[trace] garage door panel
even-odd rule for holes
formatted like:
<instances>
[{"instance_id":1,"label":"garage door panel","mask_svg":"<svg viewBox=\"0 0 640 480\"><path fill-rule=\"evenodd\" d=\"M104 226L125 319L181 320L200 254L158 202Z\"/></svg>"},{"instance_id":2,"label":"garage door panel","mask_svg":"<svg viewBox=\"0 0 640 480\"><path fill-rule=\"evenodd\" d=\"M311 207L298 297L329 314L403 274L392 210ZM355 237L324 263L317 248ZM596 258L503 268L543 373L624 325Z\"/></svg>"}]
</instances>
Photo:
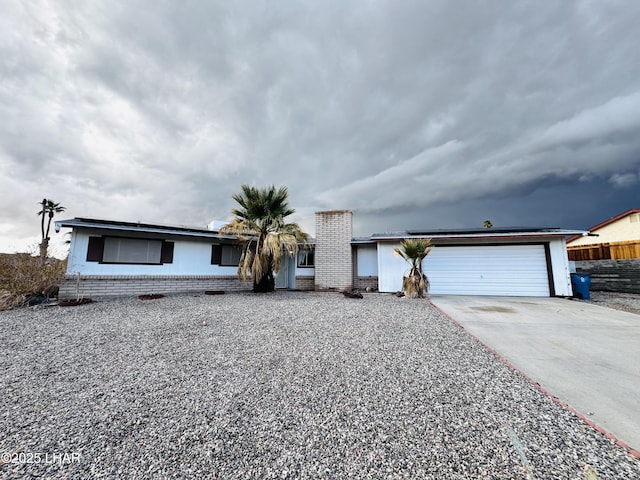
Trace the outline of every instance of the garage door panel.
<instances>
[{"instance_id":1,"label":"garage door panel","mask_svg":"<svg viewBox=\"0 0 640 480\"><path fill-rule=\"evenodd\" d=\"M545 251L543 245L503 245L501 246L463 246L449 247L437 246L425 260L424 269L429 278L431 286L430 292L434 294L442 294L540 296L550 295Z\"/></svg>"}]
</instances>

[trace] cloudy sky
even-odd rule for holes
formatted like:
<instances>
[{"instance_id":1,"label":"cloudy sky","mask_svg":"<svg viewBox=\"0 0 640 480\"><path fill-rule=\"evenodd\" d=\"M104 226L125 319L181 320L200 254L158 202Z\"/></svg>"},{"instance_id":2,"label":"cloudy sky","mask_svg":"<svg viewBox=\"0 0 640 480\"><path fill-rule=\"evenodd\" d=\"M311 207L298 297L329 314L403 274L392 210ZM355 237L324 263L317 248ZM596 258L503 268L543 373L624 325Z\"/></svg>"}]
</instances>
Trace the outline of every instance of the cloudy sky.
<instances>
[{"instance_id":1,"label":"cloudy sky","mask_svg":"<svg viewBox=\"0 0 640 480\"><path fill-rule=\"evenodd\" d=\"M583 229L625 210L640 207L640 2L611 0L558 1L442 0L215 1L211 0L42 1L4 0L0 5L0 187L0 251L20 250L39 239L38 202L46 196L68 207L60 219L78 216L203 226L213 219L227 219L240 184L288 186L297 221L313 234L313 212L320 209L353 209L355 235L411 228L478 227L488 218L497 226L554 226Z\"/></svg>"}]
</instances>

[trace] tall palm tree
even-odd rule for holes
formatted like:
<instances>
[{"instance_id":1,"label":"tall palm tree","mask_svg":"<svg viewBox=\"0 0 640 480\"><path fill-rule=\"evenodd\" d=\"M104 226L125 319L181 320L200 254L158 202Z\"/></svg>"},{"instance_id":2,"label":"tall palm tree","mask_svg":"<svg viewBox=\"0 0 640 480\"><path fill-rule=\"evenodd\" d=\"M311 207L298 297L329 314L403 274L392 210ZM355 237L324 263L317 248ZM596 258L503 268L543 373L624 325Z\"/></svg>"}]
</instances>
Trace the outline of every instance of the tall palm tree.
<instances>
[{"instance_id":1,"label":"tall palm tree","mask_svg":"<svg viewBox=\"0 0 640 480\"><path fill-rule=\"evenodd\" d=\"M220 233L237 235L243 244L242 252L238 267L238 276L245 281L250 277L253 279L253 292L273 292L275 288L275 275L279 271L281 259L284 252L294 254L298 249L298 242L305 241L308 237L296 223L286 223L285 218L296 211L288 206L288 191L286 187L277 188L273 185L267 188L258 188L246 185L241 185L242 192L232 197L240 206L232 211L236 218L220 229Z\"/></svg>"},{"instance_id":2,"label":"tall palm tree","mask_svg":"<svg viewBox=\"0 0 640 480\"><path fill-rule=\"evenodd\" d=\"M50 238L49 237L50 228L52 220L55 214L63 212L67 209L52 200L44 198L40 203L41 209L38 213L41 218L41 227L42 241L40 245L40 255L43 259L47 257ZM49 218L48 219L45 231L45 218Z\"/></svg>"},{"instance_id":3,"label":"tall palm tree","mask_svg":"<svg viewBox=\"0 0 640 480\"><path fill-rule=\"evenodd\" d=\"M425 293L429 290L429 281L422 269L422 262L432 249L431 243L431 239L404 239L401 243L400 248L396 248L395 252L412 265L411 266L407 275L403 277L403 290L408 297L413 298L423 298Z\"/></svg>"}]
</instances>

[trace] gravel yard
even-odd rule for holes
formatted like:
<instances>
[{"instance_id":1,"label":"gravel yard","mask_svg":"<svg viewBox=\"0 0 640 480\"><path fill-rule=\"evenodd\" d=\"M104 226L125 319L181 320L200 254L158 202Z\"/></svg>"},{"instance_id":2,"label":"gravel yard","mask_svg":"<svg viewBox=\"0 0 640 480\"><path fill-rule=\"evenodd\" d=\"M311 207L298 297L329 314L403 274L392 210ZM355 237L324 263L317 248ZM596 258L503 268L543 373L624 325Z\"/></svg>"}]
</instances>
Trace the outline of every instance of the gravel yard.
<instances>
[{"instance_id":1,"label":"gravel yard","mask_svg":"<svg viewBox=\"0 0 640 480\"><path fill-rule=\"evenodd\" d=\"M72 307L28 308L0 313L2 388L0 399L0 454L23 451L0 469L1 478L283 478L584 479L588 464L601 479L640 479L640 462L546 397L424 301L368 293L362 301L335 294L280 292L266 295L177 296L147 301L129 298Z\"/></svg>"},{"instance_id":2,"label":"gravel yard","mask_svg":"<svg viewBox=\"0 0 640 480\"><path fill-rule=\"evenodd\" d=\"M609 292L594 291L590 292L591 302L606 307L624 311L631 313L640 314L640 294Z\"/></svg>"}]
</instances>

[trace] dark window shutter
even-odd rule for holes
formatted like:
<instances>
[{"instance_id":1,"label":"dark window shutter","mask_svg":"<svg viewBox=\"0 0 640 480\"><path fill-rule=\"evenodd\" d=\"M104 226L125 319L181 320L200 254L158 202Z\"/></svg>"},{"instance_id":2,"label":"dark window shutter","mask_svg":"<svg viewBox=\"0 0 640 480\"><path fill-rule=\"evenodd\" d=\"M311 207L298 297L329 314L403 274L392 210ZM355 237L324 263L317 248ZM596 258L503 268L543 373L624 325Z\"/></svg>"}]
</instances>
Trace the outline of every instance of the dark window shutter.
<instances>
[{"instance_id":1,"label":"dark window shutter","mask_svg":"<svg viewBox=\"0 0 640 480\"><path fill-rule=\"evenodd\" d=\"M222 246L218 244L214 244L213 246L212 244L211 260L211 264L219 265L221 264L222 256Z\"/></svg>"},{"instance_id":2,"label":"dark window shutter","mask_svg":"<svg viewBox=\"0 0 640 480\"><path fill-rule=\"evenodd\" d=\"M104 237L89 237L87 256L86 260L89 262L101 262L103 258L104 244Z\"/></svg>"},{"instance_id":3,"label":"dark window shutter","mask_svg":"<svg viewBox=\"0 0 640 480\"><path fill-rule=\"evenodd\" d=\"M174 243L175 242L163 241L162 245L161 254L161 263L173 263Z\"/></svg>"}]
</instances>

